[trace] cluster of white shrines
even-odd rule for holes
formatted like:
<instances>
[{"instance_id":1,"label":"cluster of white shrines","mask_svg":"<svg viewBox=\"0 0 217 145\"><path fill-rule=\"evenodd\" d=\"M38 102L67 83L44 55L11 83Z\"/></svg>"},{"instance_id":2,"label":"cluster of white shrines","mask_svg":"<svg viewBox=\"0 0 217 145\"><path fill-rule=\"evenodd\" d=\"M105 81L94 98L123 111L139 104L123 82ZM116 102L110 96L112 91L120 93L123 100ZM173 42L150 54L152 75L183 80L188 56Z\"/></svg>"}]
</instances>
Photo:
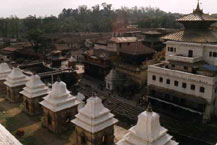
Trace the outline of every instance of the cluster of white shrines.
<instances>
[{"instance_id":1,"label":"cluster of white shrines","mask_svg":"<svg viewBox=\"0 0 217 145\"><path fill-rule=\"evenodd\" d=\"M68 90L65 83L61 81L58 81L53 84L51 90L43 83L38 75L34 75L30 77L25 76L19 68L13 68L12 71L6 63L2 63L0 66L0 70L1 86L5 85L6 93L5 95L7 100L11 102L16 102L22 99L24 104L23 110L29 115L35 115L40 113L40 109L42 108L43 116L43 125L55 133L59 133L65 130L68 124L72 124L75 126L76 136L76 145L101 145L114 144L114 126L118 121L114 116L109 109L105 108L100 98L95 94L92 95L83 106L79 106L84 98L80 94L77 96L72 96ZM149 106L146 111L142 112L138 117L138 121L136 125L129 129L128 133L119 141L118 140L117 145L178 145L167 132L168 130L161 126L159 120L159 115L152 111L151 107ZM19 145L20 143L0 124L0 145ZM5 92L2 91L1 94Z\"/></svg>"}]
</instances>

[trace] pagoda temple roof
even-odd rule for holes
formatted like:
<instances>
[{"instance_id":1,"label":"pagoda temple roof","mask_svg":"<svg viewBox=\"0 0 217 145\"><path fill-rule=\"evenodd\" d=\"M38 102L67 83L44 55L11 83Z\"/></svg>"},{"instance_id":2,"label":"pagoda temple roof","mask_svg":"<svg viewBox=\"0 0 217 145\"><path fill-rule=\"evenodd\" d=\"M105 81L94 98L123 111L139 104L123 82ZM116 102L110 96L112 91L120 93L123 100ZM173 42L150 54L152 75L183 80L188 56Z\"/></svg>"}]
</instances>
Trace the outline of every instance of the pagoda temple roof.
<instances>
[{"instance_id":1,"label":"pagoda temple roof","mask_svg":"<svg viewBox=\"0 0 217 145\"><path fill-rule=\"evenodd\" d=\"M45 97L44 96L44 100L41 102L40 103L43 107L47 108L52 111L55 112L61 111L65 109L66 109L79 105L80 101L78 101L76 97L71 95L69 91L67 90L66 85L64 82L60 81L61 82L57 82L52 85L52 89L50 93Z\"/></svg>"},{"instance_id":2,"label":"pagoda temple roof","mask_svg":"<svg viewBox=\"0 0 217 145\"><path fill-rule=\"evenodd\" d=\"M95 133L100 131L104 129L117 123L118 121L119 120L115 119L113 114L109 112L111 111L110 110L104 107L100 98L95 95L88 99L86 105L82 108L79 111L79 112L74 120L72 120L72 123L86 130L91 133Z\"/></svg>"},{"instance_id":3,"label":"pagoda temple roof","mask_svg":"<svg viewBox=\"0 0 217 145\"><path fill-rule=\"evenodd\" d=\"M29 98L31 98L47 95L48 93L48 89L45 85L41 80L39 76L38 75L35 75L31 76L29 81L27 82L25 87L24 87L23 91L20 92L20 93Z\"/></svg>"},{"instance_id":4,"label":"pagoda temple roof","mask_svg":"<svg viewBox=\"0 0 217 145\"><path fill-rule=\"evenodd\" d=\"M166 132L169 131L160 125L159 116L157 113L153 112L152 111L151 107L149 106L147 110L143 112L138 116L138 120L137 124L129 129L129 133L124 136L123 139L118 142L117 145L147 145L145 144L154 145L177 145L179 144L172 140L172 136L171 136Z\"/></svg>"},{"instance_id":5,"label":"pagoda temple roof","mask_svg":"<svg viewBox=\"0 0 217 145\"><path fill-rule=\"evenodd\" d=\"M0 80L5 80L8 74L10 74L11 70L7 63L1 63L0 66Z\"/></svg>"},{"instance_id":6,"label":"pagoda temple roof","mask_svg":"<svg viewBox=\"0 0 217 145\"><path fill-rule=\"evenodd\" d=\"M213 31L207 30L203 30L205 31L201 30L196 31L194 30L183 30L175 33L169 34L163 37L161 37L162 39L167 40L179 41L188 42L205 43L217 43L217 33Z\"/></svg>"},{"instance_id":7,"label":"pagoda temple roof","mask_svg":"<svg viewBox=\"0 0 217 145\"><path fill-rule=\"evenodd\" d=\"M6 77L6 81L3 83L10 87L15 87L25 85L28 80L28 77L24 75L22 71L18 68L13 68L10 74Z\"/></svg>"},{"instance_id":8,"label":"pagoda temple roof","mask_svg":"<svg viewBox=\"0 0 217 145\"><path fill-rule=\"evenodd\" d=\"M197 6L195 10L193 10L193 13L187 15L181 18L177 19L178 22L191 21L206 21L217 22L217 18L211 16L207 14L204 14L202 9L200 7L199 0L198 1L198 2Z\"/></svg>"},{"instance_id":9,"label":"pagoda temple roof","mask_svg":"<svg viewBox=\"0 0 217 145\"><path fill-rule=\"evenodd\" d=\"M199 0L198 2L197 7L194 11L193 9L193 13L187 15L181 18L177 19L177 21L183 24L185 28L184 30L171 34L165 36L161 38L167 40L180 41L186 42L205 43L217 43L217 32L211 30L210 27L213 23L217 22L217 18L211 16L207 14L204 14L202 9L200 9Z\"/></svg>"},{"instance_id":10,"label":"pagoda temple roof","mask_svg":"<svg viewBox=\"0 0 217 145\"><path fill-rule=\"evenodd\" d=\"M201 13L203 14L194 13L190 13L192 14L185 15L184 17L177 19L178 22L187 21L210 21L217 22L217 18L211 16L207 14Z\"/></svg>"}]
</instances>

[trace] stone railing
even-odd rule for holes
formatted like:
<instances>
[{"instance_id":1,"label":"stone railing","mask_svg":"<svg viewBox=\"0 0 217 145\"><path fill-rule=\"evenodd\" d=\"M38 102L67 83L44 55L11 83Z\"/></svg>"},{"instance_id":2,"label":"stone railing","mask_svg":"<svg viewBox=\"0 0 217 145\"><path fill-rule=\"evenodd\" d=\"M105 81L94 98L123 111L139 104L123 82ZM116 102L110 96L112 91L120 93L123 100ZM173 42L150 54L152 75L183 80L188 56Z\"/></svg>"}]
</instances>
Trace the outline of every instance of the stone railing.
<instances>
[{"instance_id":1,"label":"stone railing","mask_svg":"<svg viewBox=\"0 0 217 145\"><path fill-rule=\"evenodd\" d=\"M189 63L194 63L202 60L202 57L189 57L185 56L173 55L168 55L167 58L167 60L177 61Z\"/></svg>"}]
</instances>

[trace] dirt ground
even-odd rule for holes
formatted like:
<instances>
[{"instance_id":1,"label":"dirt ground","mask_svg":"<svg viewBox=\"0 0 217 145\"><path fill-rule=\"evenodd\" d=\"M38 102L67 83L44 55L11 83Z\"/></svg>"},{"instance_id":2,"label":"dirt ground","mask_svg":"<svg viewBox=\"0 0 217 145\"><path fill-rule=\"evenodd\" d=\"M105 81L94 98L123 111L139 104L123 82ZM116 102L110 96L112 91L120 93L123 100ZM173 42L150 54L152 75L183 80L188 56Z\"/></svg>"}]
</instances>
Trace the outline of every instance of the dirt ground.
<instances>
[{"instance_id":1,"label":"dirt ground","mask_svg":"<svg viewBox=\"0 0 217 145\"><path fill-rule=\"evenodd\" d=\"M4 125L11 133L15 135L17 129L23 129L25 133L25 135L21 138L16 137L25 145L75 145L75 135L73 130L60 134L57 135L52 133L45 128L44 129L41 125L41 116L31 117L22 112L22 107L21 103L14 104L10 103L3 98L0 98L0 123ZM115 136L117 136L118 137L114 140L116 141L120 140L127 132L127 130L120 126L115 125Z\"/></svg>"}]
</instances>

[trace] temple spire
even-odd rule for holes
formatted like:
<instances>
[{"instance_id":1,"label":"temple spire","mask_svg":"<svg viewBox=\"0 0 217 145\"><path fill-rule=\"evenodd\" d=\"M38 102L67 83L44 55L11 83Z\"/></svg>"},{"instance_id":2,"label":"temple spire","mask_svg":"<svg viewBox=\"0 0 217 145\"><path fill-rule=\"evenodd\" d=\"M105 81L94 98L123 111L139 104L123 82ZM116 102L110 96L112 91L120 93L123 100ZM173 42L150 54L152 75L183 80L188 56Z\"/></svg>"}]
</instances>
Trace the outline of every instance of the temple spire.
<instances>
[{"instance_id":1,"label":"temple spire","mask_svg":"<svg viewBox=\"0 0 217 145\"><path fill-rule=\"evenodd\" d=\"M149 103L147 108L146 111L148 112L152 112L152 108L151 103Z\"/></svg>"},{"instance_id":2,"label":"temple spire","mask_svg":"<svg viewBox=\"0 0 217 145\"><path fill-rule=\"evenodd\" d=\"M200 0L196 0L198 1L196 9L192 12L195 14L202 14L203 12L203 11L200 7Z\"/></svg>"}]
</instances>

